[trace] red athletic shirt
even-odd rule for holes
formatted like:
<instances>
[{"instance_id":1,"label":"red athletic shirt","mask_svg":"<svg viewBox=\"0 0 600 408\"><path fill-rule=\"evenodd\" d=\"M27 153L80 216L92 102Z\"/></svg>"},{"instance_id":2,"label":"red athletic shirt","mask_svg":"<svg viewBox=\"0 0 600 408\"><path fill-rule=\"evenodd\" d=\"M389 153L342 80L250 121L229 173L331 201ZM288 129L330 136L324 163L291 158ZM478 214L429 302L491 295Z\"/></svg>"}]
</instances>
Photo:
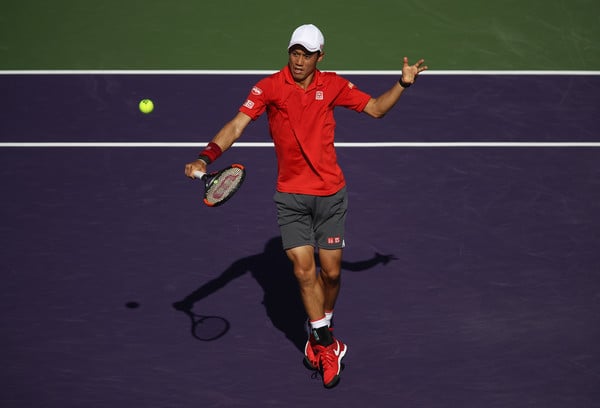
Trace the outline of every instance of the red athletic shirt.
<instances>
[{"instance_id":1,"label":"red athletic shirt","mask_svg":"<svg viewBox=\"0 0 600 408\"><path fill-rule=\"evenodd\" d=\"M256 120L266 109L268 117L270 133L274 142L278 163L277 190L281 192L327 196L335 193L345 186L345 179L338 164L334 144L335 121L333 112L336 106L342 106L361 113L372 96L359 90L349 81L334 73L315 71L313 80L306 91L295 83L287 66L280 71L259 81L252 89L245 103L240 107L240 111Z\"/></svg>"}]
</instances>

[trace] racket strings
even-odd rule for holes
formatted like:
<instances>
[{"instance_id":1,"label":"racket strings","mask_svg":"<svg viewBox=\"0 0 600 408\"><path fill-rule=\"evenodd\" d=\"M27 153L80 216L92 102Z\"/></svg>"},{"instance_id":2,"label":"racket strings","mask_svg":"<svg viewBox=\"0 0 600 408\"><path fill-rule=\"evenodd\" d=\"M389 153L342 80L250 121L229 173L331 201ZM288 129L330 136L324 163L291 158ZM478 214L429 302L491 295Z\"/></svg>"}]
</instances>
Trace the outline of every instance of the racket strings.
<instances>
[{"instance_id":1,"label":"racket strings","mask_svg":"<svg viewBox=\"0 0 600 408\"><path fill-rule=\"evenodd\" d=\"M213 179L206 193L206 200L211 204L215 204L225 200L231 196L238 189L244 178L244 170L237 167L233 167L224 171Z\"/></svg>"}]
</instances>

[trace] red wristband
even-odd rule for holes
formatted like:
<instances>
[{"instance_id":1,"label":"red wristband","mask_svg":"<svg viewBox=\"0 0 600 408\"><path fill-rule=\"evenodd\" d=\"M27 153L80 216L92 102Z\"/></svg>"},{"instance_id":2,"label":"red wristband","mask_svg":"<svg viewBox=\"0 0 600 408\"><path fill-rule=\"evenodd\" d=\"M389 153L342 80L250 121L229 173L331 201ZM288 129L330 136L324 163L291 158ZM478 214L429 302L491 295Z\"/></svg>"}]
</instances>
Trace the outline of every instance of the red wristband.
<instances>
[{"instance_id":1,"label":"red wristband","mask_svg":"<svg viewBox=\"0 0 600 408\"><path fill-rule=\"evenodd\" d=\"M222 154L222 150L219 145L213 142L210 142L203 151L200 152L199 155L208 158L211 162L206 164L209 164L215 161Z\"/></svg>"}]
</instances>

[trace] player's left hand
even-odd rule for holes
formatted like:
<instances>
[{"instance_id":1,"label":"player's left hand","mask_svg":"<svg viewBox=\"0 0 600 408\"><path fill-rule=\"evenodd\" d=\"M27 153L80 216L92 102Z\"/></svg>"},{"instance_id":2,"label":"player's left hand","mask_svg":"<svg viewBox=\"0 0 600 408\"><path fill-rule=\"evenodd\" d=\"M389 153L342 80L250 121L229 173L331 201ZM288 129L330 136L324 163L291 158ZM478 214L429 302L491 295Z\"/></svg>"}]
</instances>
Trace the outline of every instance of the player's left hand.
<instances>
[{"instance_id":1,"label":"player's left hand","mask_svg":"<svg viewBox=\"0 0 600 408\"><path fill-rule=\"evenodd\" d=\"M403 60L402 75L402 82L410 85L414 83L420 73L428 69L428 68L424 63L424 59L420 59L413 65L409 65L408 58L404 56Z\"/></svg>"}]
</instances>

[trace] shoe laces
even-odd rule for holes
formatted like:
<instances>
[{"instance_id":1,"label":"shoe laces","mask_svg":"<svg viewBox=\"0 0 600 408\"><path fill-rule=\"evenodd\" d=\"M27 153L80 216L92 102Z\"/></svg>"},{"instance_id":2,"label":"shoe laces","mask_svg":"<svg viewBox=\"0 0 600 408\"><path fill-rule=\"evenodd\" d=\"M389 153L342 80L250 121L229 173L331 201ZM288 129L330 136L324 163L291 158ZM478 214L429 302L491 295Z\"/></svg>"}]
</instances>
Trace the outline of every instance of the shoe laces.
<instances>
[{"instance_id":1,"label":"shoe laces","mask_svg":"<svg viewBox=\"0 0 600 408\"><path fill-rule=\"evenodd\" d=\"M323 351L318 354L319 358L319 362L322 368L326 366L330 367L331 366L335 365L337 361L337 358L332 351L336 344L335 340L331 345L327 346Z\"/></svg>"}]
</instances>

